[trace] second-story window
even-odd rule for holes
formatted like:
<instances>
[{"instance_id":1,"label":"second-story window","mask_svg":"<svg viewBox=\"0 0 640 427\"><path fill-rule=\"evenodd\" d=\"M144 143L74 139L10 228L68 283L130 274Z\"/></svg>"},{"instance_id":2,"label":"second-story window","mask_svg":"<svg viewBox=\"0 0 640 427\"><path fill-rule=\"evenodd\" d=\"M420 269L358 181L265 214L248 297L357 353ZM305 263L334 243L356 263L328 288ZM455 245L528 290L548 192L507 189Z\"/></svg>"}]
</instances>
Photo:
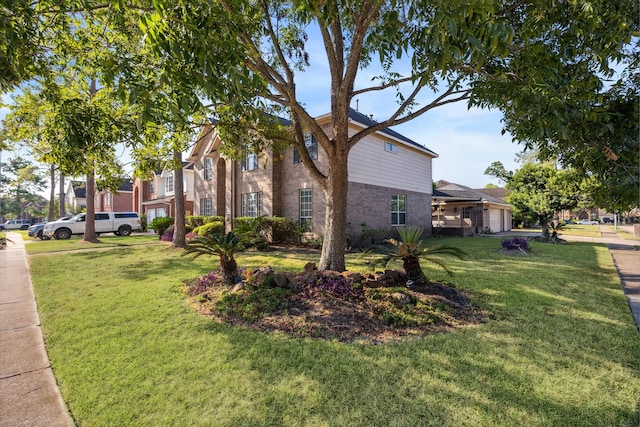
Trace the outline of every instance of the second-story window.
<instances>
[{"instance_id":1,"label":"second-story window","mask_svg":"<svg viewBox=\"0 0 640 427\"><path fill-rule=\"evenodd\" d=\"M242 170L245 171L251 171L257 169L258 165L258 155L255 153L248 153L246 157L242 160Z\"/></svg>"},{"instance_id":2,"label":"second-story window","mask_svg":"<svg viewBox=\"0 0 640 427\"><path fill-rule=\"evenodd\" d=\"M212 159L210 158L206 158L204 159L204 163L203 176L204 180L211 180L212 178Z\"/></svg>"},{"instance_id":3,"label":"second-story window","mask_svg":"<svg viewBox=\"0 0 640 427\"><path fill-rule=\"evenodd\" d=\"M398 149L397 145L389 142L385 142L385 151L397 154Z\"/></svg>"},{"instance_id":4,"label":"second-story window","mask_svg":"<svg viewBox=\"0 0 640 427\"><path fill-rule=\"evenodd\" d=\"M165 192L168 193L173 193L174 191L174 174L173 172L169 172L166 176L165 181Z\"/></svg>"},{"instance_id":5,"label":"second-story window","mask_svg":"<svg viewBox=\"0 0 640 427\"><path fill-rule=\"evenodd\" d=\"M304 134L304 141L305 147L309 155L312 160L317 160L318 156L318 143L316 138L309 131ZM293 160L294 163L300 163L302 159L301 158L297 148L294 147Z\"/></svg>"},{"instance_id":6,"label":"second-story window","mask_svg":"<svg viewBox=\"0 0 640 427\"><path fill-rule=\"evenodd\" d=\"M152 179L148 181L148 193L150 197L155 191L154 184L154 179Z\"/></svg>"}]
</instances>

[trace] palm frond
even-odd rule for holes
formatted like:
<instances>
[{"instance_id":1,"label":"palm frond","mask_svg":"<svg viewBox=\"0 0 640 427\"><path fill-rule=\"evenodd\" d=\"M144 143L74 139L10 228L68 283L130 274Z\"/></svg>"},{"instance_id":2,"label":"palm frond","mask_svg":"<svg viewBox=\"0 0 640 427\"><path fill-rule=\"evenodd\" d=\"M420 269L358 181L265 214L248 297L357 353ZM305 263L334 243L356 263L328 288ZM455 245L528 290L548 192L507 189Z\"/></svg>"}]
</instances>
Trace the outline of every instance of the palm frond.
<instances>
[{"instance_id":1,"label":"palm frond","mask_svg":"<svg viewBox=\"0 0 640 427\"><path fill-rule=\"evenodd\" d=\"M420 239L423 233L423 229L418 227L402 227L397 229L398 232L401 238L403 243L408 244L416 244L420 243Z\"/></svg>"}]
</instances>

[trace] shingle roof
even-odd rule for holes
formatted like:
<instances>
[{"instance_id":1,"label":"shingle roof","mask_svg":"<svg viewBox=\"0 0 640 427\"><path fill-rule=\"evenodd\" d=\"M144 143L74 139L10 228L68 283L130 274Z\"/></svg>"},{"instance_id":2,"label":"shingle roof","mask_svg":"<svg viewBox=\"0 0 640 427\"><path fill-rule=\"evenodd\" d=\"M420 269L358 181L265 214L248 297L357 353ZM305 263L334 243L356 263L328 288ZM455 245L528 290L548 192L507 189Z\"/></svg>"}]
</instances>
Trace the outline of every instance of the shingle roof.
<instances>
[{"instance_id":1,"label":"shingle roof","mask_svg":"<svg viewBox=\"0 0 640 427\"><path fill-rule=\"evenodd\" d=\"M438 181L436 184L436 188L433 192L433 199L439 198L460 201L464 200L480 202L485 201L491 203L507 205L509 204L500 199L488 194L481 190L477 190L461 185L444 181Z\"/></svg>"},{"instance_id":2,"label":"shingle roof","mask_svg":"<svg viewBox=\"0 0 640 427\"><path fill-rule=\"evenodd\" d=\"M77 198L86 198L86 183L82 181L71 181L71 184L74 192L74 196Z\"/></svg>"},{"instance_id":3,"label":"shingle roof","mask_svg":"<svg viewBox=\"0 0 640 427\"><path fill-rule=\"evenodd\" d=\"M423 150L425 150L432 154L433 156L438 157L438 155L424 146L391 129L390 128L386 128L379 131L382 133L414 146ZM370 127L379 124L377 122L368 116L350 108L349 111L349 116L351 119L368 127Z\"/></svg>"}]
</instances>

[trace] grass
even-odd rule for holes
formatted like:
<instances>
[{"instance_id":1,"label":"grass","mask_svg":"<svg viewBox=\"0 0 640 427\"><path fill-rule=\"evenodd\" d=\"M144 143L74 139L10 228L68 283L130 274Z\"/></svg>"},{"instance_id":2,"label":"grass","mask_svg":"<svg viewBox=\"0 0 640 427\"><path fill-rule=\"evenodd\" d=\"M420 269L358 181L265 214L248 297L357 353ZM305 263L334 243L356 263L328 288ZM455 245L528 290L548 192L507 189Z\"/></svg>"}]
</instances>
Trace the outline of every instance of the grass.
<instances>
[{"instance_id":1,"label":"grass","mask_svg":"<svg viewBox=\"0 0 640 427\"><path fill-rule=\"evenodd\" d=\"M36 254L62 252L104 248L111 247L125 247L138 245L161 244L157 235L145 234L134 234L130 236L117 236L109 234L99 236L100 243L94 243L84 242L81 236L73 236L67 240L43 240L27 237L26 234L22 237L27 244L25 246L27 253L32 255Z\"/></svg>"},{"instance_id":2,"label":"grass","mask_svg":"<svg viewBox=\"0 0 640 427\"><path fill-rule=\"evenodd\" d=\"M440 270L424 270L429 278L451 281L468 292L490 317L487 323L410 341L381 346L296 339L218 324L198 315L187 306L180 291L181 281L218 268L216 259L181 257L177 250L158 245L141 245L31 257L32 274L46 345L62 394L78 425L301 426L422 426L433 425L480 426L637 426L640 389L640 362L638 356L638 334L606 246L597 244L548 245L532 243L532 256L510 256L499 253L499 239L439 239L461 247L473 255L466 261L450 260L456 276L452 279ZM317 261L317 255L294 257L278 252L263 253L249 252L238 257L239 266L270 266L279 269L300 270L307 261ZM348 256L348 269L364 269L356 256Z\"/></svg>"},{"instance_id":3,"label":"grass","mask_svg":"<svg viewBox=\"0 0 640 427\"><path fill-rule=\"evenodd\" d=\"M625 230L621 228L619 228L616 230L614 226L609 226L610 230L614 232L621 238L627 240L631 240L640 241L640 237L635 237L633 233Z\"/></svg>"}]
</instances>

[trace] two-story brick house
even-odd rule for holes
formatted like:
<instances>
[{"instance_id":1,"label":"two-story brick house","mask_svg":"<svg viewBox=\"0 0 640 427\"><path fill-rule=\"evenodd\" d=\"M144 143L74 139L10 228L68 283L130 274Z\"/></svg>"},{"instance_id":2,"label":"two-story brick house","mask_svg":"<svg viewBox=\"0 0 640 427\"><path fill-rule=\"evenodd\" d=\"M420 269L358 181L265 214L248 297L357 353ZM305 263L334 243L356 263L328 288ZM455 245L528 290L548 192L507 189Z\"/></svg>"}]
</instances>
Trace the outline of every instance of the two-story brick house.
<instances>
[{"instance_id":1,"label":"two-story brick house","mask_svg":"<svg viewBox=\"0 0 640 427\"><path fill-rule=\"evenodd\" d=\"M96 191L95 204L95 211L108 212L127 212L133 210L133 182L129 179L125 179L120 185L117 192L113 192L105 189L99 189Z\"/></svg>"},{"instance_id":2,"label":"two-story brick house","mask_svg":"<svg viewBox=\"0 0 640 427\"><path fill-rule=\"evenodd\" d=\"M146 216L149 223L156 217L171 217L175 216L175 203L176 195L174 190L175 186L175 182L174 171L167 169L154 172L152 178L144 180L136 178L133 183L133 190L132 194L133 204L133 210ZM194 165L190 162L183 162L183 183L184 193L183 195L186 215L192 215L194 206Z\"/></svg>"},{"instance_id":3,"label":"two-story brick house","mask_svg":"<svg viewBox=\"0 0 640 427\"><path fill-rule=\"evenodd\" d=\"M323 191L306 170L295 148L290 147L283 153L266 152L259 155L249 154L243 161L232 161L221 155L219 149L222 142L214 123L204 127L187 160L193 163L195 176L194 213L204 215L218 215L227 217L274 215L293 218L307 224L314 233L323 236L325 221L325 197ZM390 129L385 129L365 138L351 149L348 160L349 176L347 221L357 228L363 223L372 228L388 228L396 226L419 226L431 233L432 160L438 156L434 152ZM305 135L307 150L320 170L327 171L328 157L310 133ZM368 117L351 109L350 124L353 133L376 123ZM319 125L329 127L331 118L329 114L317 118Z\"/></svg>"}]
</instances>

